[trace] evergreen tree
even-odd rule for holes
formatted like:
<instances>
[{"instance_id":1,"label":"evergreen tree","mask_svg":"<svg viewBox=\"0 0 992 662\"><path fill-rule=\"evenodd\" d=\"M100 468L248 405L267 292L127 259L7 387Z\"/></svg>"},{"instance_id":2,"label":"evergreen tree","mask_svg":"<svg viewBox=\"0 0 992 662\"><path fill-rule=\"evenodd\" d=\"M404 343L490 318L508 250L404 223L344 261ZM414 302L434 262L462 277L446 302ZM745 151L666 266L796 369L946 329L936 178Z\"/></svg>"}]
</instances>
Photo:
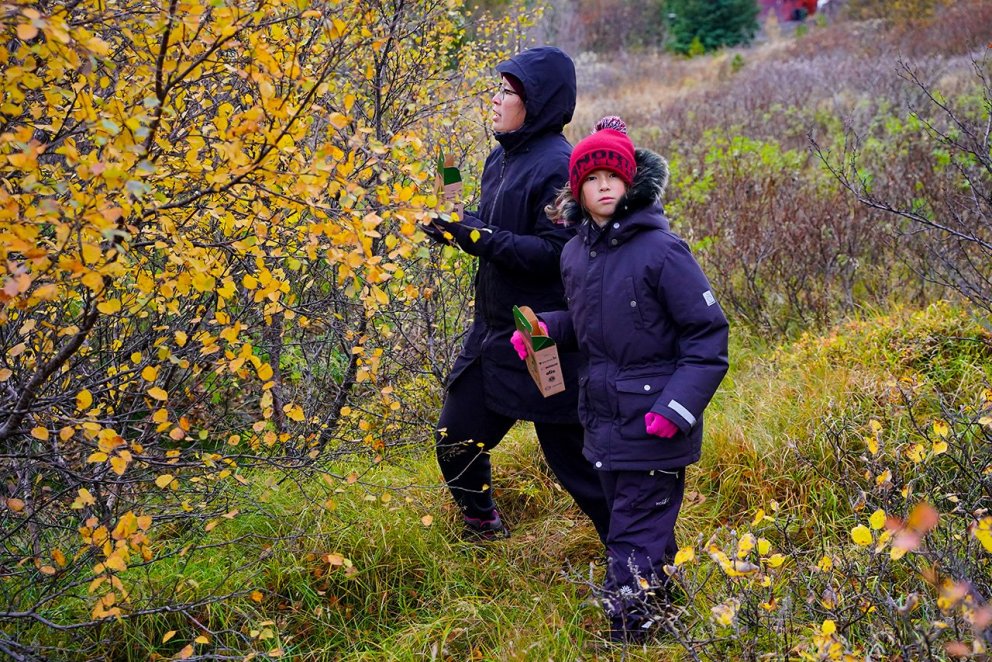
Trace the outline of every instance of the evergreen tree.
<instances>
[{"instance_id":1,"label":"evergreen tree","mask_svg":"<svg viewBox=\"0 0 992 662\"><path fill-rule=\"evenodd\" d=\"M694 40L698 40L706 52L729 46L750 42L759 28L757 18L759 10L756 0L668 0L669 39L668 47L677 53L688 54Z\"/></svg>"}]
</instances>

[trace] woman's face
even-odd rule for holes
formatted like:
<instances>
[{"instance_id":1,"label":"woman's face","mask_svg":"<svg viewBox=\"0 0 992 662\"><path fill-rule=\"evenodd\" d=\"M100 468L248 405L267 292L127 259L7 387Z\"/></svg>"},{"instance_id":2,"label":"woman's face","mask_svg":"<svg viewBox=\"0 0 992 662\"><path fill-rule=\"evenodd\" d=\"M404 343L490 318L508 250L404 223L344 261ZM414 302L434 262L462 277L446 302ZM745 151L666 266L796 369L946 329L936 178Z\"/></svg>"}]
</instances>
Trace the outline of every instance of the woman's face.
<instances>
[{"instance_id":1,"label":"woman's face","mask_svg":"<svg viewBox=\"0 0 992 662\"><path fill-rule=\"evenodd\" d=\"M492 99L492 127L495 132L499 133L515 131L522 126L526 117L526 110L523 100L514 90L504 77L501 77L499 90L494 95Z\"/></svg>"},{"instance_id":2,"label":"woman's face","mask_svg":"<svg viewBox=\"0 0 992 662\"><path fill-rule=\"evenodd\" d=\"M587 175L581 185L580 202L595 223L601 227L612 217L615 212L618 201L623 196L627 189L626 185L619 175L611 170L603 169L597 169Z\"/></svg>"}]
</instances>

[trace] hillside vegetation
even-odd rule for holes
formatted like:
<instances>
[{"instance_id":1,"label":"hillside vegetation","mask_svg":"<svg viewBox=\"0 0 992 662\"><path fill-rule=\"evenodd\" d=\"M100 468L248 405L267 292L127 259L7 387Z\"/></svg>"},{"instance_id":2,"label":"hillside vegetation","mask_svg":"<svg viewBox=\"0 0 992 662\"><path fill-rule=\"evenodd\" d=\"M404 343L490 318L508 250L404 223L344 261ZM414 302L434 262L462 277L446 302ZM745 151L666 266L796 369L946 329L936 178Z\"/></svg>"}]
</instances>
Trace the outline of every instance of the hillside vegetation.
<instances>
[{"instance_id":1,"label":"hillside vegetation","mask_svg":"<svg viewBox=\"0 0 992 662\"><path fill-rule=\"evenodd\" d=\"M151 18L124 2L113 17L85 6L2 9L7 42L0 130L0 228L6 265L0 302L0 526L0 652L14 659L572 660L985 659L992 644L992 99L992 2L956 2L924 22L823 21L754 46L688 59L646 52L577 56L581 99L567 135L576 141L604 114L622 115L635 142L665 155L673 170L665 208L709 275L732 324L731 370L707 413L703 459L690 469L672 578L680 588L679 614L645 647L610 646L598 600L604 566L596 533L543 465L531 425L519 424L493 455L497 496L514 536L487 546L460 541L460 520L441 482L431 443L444 375L470 311L471 259L428 244L415 224L439 204L430 187L437 149L458 152L470 197L488 144L484 128L489 67L514 48L531 17L471 26L447 4L421 0L393 15L391 3L362 1L308 9L264 5L269 14L174 3Z\"/></svg>"}]
</instances>

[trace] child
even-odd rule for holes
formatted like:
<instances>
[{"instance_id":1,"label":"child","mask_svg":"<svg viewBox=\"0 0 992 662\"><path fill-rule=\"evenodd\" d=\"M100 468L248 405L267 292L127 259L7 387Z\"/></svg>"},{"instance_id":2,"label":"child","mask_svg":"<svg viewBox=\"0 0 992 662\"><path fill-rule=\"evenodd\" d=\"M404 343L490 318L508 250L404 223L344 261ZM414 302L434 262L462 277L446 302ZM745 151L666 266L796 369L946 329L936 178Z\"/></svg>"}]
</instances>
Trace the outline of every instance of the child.
<instances>
[{"instance_id":1,"label":"child","mask_svg":"<svg viewBox=\"0 0 992 662\"><path fill-rule=\"evenodd\" d=\"M668 176L667 162L650 150L635 149L620 118L608 117L597 123L597 131L576 144L569 163L569 185L559 196L554 216L566 224L579 224L577 235L564 247L560 264L569 310L540 314L549 334L565 349L577 345L585 360L579 371L579 416L585 430L583 454L596 466L611 512L606 544L608 561L604 602L614 641L641 641L666 599L664 565L672 563L677 549L673 528L683 499L686 466L700 459L702 432L702 414L728 369L728 324L708 282L685 242L670 231L660 201ZM520 353L522 338L511 340Z\"/></svg>"}]
</instances>

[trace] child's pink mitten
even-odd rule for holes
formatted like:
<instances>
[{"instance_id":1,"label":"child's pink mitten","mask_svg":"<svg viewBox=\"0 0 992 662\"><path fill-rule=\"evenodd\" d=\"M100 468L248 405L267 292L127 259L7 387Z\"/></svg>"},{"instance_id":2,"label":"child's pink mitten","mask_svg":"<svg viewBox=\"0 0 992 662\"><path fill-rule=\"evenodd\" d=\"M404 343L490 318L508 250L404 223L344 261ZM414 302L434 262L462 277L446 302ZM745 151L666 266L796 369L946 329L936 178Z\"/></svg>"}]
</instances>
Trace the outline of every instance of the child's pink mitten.
<instances>
[{"instance_id":1,"label":"child's pink mitten","mask_svg":"<svg viewBox=\"0 0 992 662\"><path fill-rule=\"evenodd\" d=\"M525 341L521 332L518 330L511 335L510 341L521 360L525 360L527 356ZM538 324L544 335L548 335L548 329L545 323L539 320Z\"/></svg>"},{"instance_id":2,"label":"child's pink mitten","mask_svg":"<svg viewBox=\"0 0 992 662\"><path fill-rule=\"evenodd\" d=\"M662 415L651 412L645 414L646 433L665 439L675 436L679 430L677 426Z\"/></svg>"},{"instance_id":3,"label":"child's pink mitten","mask_svg":"<svg viewBox=\"0 0 992 662\"><path fill-rule=\"evenodd\" d=\"M511 336L510 341L521 360L525 360L527 356L525 341L522 334L519 330L515 330Z\"/></svg>"}]
</instances>

